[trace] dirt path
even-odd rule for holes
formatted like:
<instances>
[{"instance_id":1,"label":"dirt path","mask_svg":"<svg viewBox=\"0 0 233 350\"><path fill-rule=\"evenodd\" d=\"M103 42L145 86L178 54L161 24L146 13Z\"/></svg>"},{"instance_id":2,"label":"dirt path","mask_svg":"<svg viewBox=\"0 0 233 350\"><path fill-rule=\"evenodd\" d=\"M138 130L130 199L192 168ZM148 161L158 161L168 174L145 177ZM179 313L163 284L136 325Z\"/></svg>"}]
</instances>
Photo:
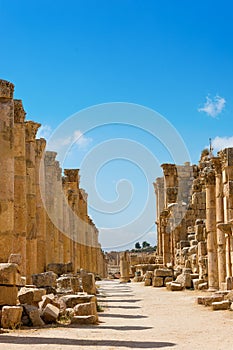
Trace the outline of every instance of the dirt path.
<instances>
[{"instance_id":1,"label":"dirt path","mask_svg":"<svg viewBox=\"0 0 233 350\"><path fill-rule=\"evenodd\" d=\"M22 350L33 349L63 349L67 350L76 349L112 349L168 349L233 350L233 312L227 311L221 311L213 312L208 308L200 306L195 303L197 295L192 291L178 292L169 292L164 289L145 287L140 283L120 284L115 281L103 281L98 283L100 287L100 303L105 306L105 311L100 314L100 325L96 326L63 327L17 331L6 334L0 335L0 350L13 349Z\"/></svg>"}]
</instances>

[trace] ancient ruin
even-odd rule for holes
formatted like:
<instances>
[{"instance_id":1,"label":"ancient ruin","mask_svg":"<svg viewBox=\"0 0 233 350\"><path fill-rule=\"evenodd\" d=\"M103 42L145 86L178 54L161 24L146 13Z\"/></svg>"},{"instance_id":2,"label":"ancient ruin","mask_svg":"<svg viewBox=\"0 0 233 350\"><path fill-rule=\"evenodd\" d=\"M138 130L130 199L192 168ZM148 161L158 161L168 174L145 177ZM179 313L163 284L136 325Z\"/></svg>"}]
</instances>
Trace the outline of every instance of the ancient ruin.
<instances>
[{"instance_id":1,"label":"ancient ruin","mask_svg":"<svg viewBox=\"0 0 233 350\"><path fill-rule=\"evenodd\" d=\"M95 301L92 296L88 296L93 289L88 289L90 293L76 294L86 290L84 285L94 284L94 276L98 275L102 277L106 277L106 264L105 257L98 239L98 230L88 214L87 207L87 195L84 190L79 187L79 169L65 169L63 175L59 163L56 159L57 153L46 149L46 139L36 139L36 134L41 124L31 121L25 120L26 114L21 100L14 100L14 85L8 81L0 80L0 162L1 168L0 185L0 300L3 328L14 327L24 319L23 324L27 324L29 318L29 324L38 325L56 320L62 308L60 299L55 297L57 287L60 294L69 291L76 295L77 304ZM71 314L75 323L84 322L82 316L93 316L85 322L90 323L96 322L96 311L92 305L93 312L85 314L80 307ZM79 286L79 278L83 279L83 288ZM85 278L89 273L91 280L86 283ZM49 300L46 296L49 292L54 293ZM55 212L57 222L52 220ZM39 302L43 303L40 308L39 316Z\"/></svg>"}]
</instances>

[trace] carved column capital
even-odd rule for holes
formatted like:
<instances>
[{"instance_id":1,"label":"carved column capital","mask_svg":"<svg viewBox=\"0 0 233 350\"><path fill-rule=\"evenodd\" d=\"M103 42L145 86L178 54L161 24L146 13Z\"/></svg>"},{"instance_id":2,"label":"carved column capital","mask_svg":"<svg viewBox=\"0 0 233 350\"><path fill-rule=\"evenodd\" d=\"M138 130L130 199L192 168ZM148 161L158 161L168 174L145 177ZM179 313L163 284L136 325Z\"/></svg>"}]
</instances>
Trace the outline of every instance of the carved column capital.
<instances>
[{"instance_id":1,"label":"carved column capital","mask_svg":"<svg viewBox=\"0 0 233 350\"><path fill-rule=\"evenodd\" d=\"M50 166L54 165L56 156L57 156L57 152L50 151L46 151L45 156L45 164L46 166Z\"/></svg>"},{"instance_id":2,"label":"carved column capital","mask_svg":"<svg viewBox=\"0 0 233 350\"><path fill-rule=\"evenodd\" d=\"M37 157L41 159L43 155L46 145L46 140L42 138L38 139L36 139L36 143L35 148L36 157Z\"/></svg>"},{"instance_id":3,"label":"carved column capital","mask_svg":"<svg viewBox=\"0 0 233 350\"><path fill-rule=\"evenodd\" d=\"M0 80L0 98L12 99L13 98L14 88L14 84L12 84L12 83L5 80Z\"/></svg>"},{"instance_id":4,"label":"carved column capital","mask_svg":"<svg viewBox=\"0 0 233 350\"><path fill-rule=\"evenodd\" d=\"M163 170L164 176L172 176L177 175L177 169L175 164L164 163L164 164L161 165L161 166Z\"/></svg>"},{"instance_id":5,"label":"carved column capital","mask_svg":"<svg viewBox=\"0 0 233 350\"><path fill-rule=\"evenodd\" d=\"M14 122L17 123L24 123L25 119L26 113L23 107L22 100L16 100L15 98L14 103Z\"/></svg>"},{"instance_id":6,"label":"carved column capital","mask_svg":"<svg viewBox=\"0 0 233 350\"><path fill-rule=\"evenodd\" d=\"M202 172L202 177L204 178L205 184L206 186L210 186L215 185L216 180L215 176L215 172L213 168L209 167L205 167Z\"/></svg>"},{"instance_id":7,"label":"carved column capital","mask_svg":"<svg viewBox=\"0 0 233 350\"><path fill-rule=\"evenodd\" d=\"M74 182L78 183L79 181L79 169L64 169L65 181L66 182Z\"/></svg>"},{"instance_id":8,"label":"carved column capital","mask_svg":"<svg viewBox=\"0 0 233 350\"><path fill-rule=\"evenodd\" d=\"M26 142L34 142L36 138L36 135L38 130L41 125L42 124L31 121L26 121L25 124L25 136Z\"/></svg>"}]
</instances>

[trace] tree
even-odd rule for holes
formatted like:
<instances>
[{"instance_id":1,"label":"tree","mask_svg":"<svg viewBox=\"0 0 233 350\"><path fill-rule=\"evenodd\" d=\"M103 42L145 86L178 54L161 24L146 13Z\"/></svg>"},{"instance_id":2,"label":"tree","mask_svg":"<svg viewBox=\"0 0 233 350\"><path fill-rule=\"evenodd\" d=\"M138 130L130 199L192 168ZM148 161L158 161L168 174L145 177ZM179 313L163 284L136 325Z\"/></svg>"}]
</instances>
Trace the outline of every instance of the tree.
<instances>
[{"instance_id":1,"label":"tree","mask_svg":"<svg viewBox=\"0 0 233 350\"><path fill-rule=\"evenodd\" d=\"M139 242L136 242L135 245L136 250L137 249L141 249L141 246Z\"/></svg>"},{"instance_id":2,"label":"tree","mask_svg":"<svg viewBox=\"0 0 233 350\"><path fill-rule=\"evenodd\" d=\"M143 248L147 248L151 246L150 245L147 241L143 241L142 246Z\"/></svg>"}]
</instances>

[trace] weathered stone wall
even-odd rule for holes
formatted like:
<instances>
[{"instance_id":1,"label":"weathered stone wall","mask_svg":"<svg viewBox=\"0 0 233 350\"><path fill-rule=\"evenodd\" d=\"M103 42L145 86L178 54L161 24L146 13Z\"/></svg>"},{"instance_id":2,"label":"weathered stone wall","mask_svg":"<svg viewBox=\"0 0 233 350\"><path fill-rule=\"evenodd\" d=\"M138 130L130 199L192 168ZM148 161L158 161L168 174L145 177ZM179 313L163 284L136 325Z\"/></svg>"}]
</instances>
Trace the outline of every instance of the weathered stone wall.
<instances>
[{"instance_id":1,"label":"weathered stone wall","mask_svg":"<svg viewBox=\"0 0 233 350\"><path fill-rule=\"evenodd\" d=\"M162 257L164 266L169 264L175 268L182 269L188 264L194 273L199 275L200 281L206 281L210 290L233 288L233 240L232 236L233 228L233 148L226 148L215 157L210 153L203 153L198 165L191 166L187 163L183 166L172 164L162 164L164 178L158 178L154 184L156 196L157 212L157 217L158 255Z\"/></svg>"},{"instance_id":2,"label":"weathered stone wall","mask_svg":"<svg viewBox=\"0 0 233 350\"><path fill-rule=\"evenodd\" d=\"M0 262L7 262L10 254L21 254L21 273L27 277L27 282L31 284L31 275L46 271L47 265L57 263L71 263L75 272L82 268L90 272L105 276L107 271L105 258L98 240L98 231L88 214L87 207L87 195L84 190L79 188L79 169L65 169L63 178L59 162L56 159L56 152L46 150L46 141L42 139L36 139L36 134L41 124L31 121L25 121L25 114L22 101L13 99L14 85L6 81L0 79L0 164L1 168L0 177Z\"/></svg>"}]
</instances>

